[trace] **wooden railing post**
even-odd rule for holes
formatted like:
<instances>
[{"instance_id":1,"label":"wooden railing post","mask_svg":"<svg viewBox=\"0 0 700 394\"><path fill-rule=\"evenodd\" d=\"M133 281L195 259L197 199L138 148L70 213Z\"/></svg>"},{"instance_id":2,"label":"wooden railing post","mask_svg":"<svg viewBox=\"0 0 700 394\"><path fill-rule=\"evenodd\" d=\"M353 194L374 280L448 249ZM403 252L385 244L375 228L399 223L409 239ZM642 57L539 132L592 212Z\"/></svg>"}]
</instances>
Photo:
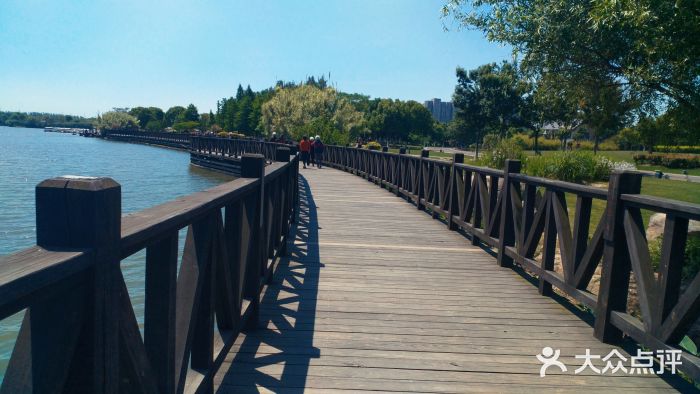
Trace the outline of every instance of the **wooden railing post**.
<instances>
[{"instance_id":1,"label":"wooden railing post","mask_svg":"<svg viewBox=\"0 0 700 394\"><path fill-rule=\"evenodd\" d=\"M275 157L275 161L280 162L289 162L291 154L291 152L289 148L285 147L276 147Z\"/></svg>"},{"instance_id":2,"label":"wooden railing post","mask_svg":"<svg viewBox=\"0 0 700 394\"><path fill-rule=\"evenodd\" d=\"M416 203L418 211L424 209L422 202L421 204L421 199L424 198L424 186L423 184L425 180L423 176L424 160L425 158L429 158L429 150L423 149L421 152L421 157L419 163L417 177L417 198Z\"/></svg>"},{"instance_id":3,"label":"wooden railing post","mask_svg":"<svg viewBox=\"0 0 700 394\"><path fill-rule=\"evenodd\" d=\"M45 392L54 391L56 382L71 378L66 384L74 390L98 393L116 393L119 389L119 324L118 315L121 287L119 281L121 277L119 251L121 224L121 185L109 178L61 177L42 181L36 188L37 245L46 249L68 250L85 249L92 250L94 263L85 294L78 298L53 298L30 308L21 329L32 331L26 342L18 340L17 346L25 347L26 351L18 351L16 346L14 354L31 354L31 377L34 392ZM77 313L83 316L77 321L71 318ZM79 351L73 353L71 342ZM73 293L75 289L66 289L67 293ZM61 317L54 315L60 311ZM85 308L83 312L76 310Z\"/></svg>"},{"instance_id":4,"label":"wooden railing post","mask_svg":"<svg viewBox=\"0 0 700 394\"><path fill-rule=\"evenodd\" d=\"M458 226L453 222L452 217L454 212L458 212L459 208L458 194L457 187L457 183L455 178L457 175L457 171L454 164L460 164L464 163L464 154L460 153L454 153L453 156L453 161L451 166L450 173L449 187L448 189L449 193L448 214L447 221L448 229L452 230L456 230Z\"/></svg>"},{"instance_id":5,"label":"wooden railing post","mask_svg":"<svg viewBox=\"0 0 700 394\"><path fill-rule=\"evenodd\" d=\"M515 235L513 217L516 214L513 209L511 195L513 188L512 182L510 179L510 173L519 173L521 168L521 162L518 160L506 160L501 196L502 207L495 207L501 210L499 233L499 242L497 260L500 267L508 267L512 266L513 260L504 253L506 247L515 245Z\"/></svg>"},{"instance_id":6,"label":"wooden railing post","mask_svg":"<svg viewBox=\"0 0 700 394\"><path fill-rule=\"evenodd\" d=\"M396 160L396 183L395 192L396 196L401 196L401 188L405 187L403 180L405 176L406 168L401 168L405 161L401 156L406 154L405 148L401 147L403 148L399 148L399 156Z\"/></svg>"},{"instance_id":7,"label":"wooden railing post","mask_svg":"<svg viewBox=\"0 0 700 394\"><path fill-rule=\"evenodd\" d=\"M631 265L623 226L624 212L623 204L620 198L621 194L638 194L641 189L642 176L639 172L613 172L610 178L605 215L604 245L601 280L598 297L594 334L600 340L607 343L617 342L622 339L622 332L610 323L610 316L612 311L626 311Z\"/></svg>"},{"instance_id":8,"label":"wooden railing post","mask_svg":"<svg viewBox=\"0 0 700 394\"><path fill-rule=\"evenodd\" d=\"M251 313L246 323L246 329L253 329L257 328L259 320L259 314L260 294L262 279L267 263L267 246L264 231L264 224L265 196L264 183L265 159L263 155L259 154L243 154L241 158L241 178L254 178L259 179L259 184L255 199L257 201L254 219L251 221L252 225L250 232L252 239L251 244L253 249L249 254L249 261L246 262L246 267L244 279L244 296L250 300Z\"/></svg>"}]
</instances>

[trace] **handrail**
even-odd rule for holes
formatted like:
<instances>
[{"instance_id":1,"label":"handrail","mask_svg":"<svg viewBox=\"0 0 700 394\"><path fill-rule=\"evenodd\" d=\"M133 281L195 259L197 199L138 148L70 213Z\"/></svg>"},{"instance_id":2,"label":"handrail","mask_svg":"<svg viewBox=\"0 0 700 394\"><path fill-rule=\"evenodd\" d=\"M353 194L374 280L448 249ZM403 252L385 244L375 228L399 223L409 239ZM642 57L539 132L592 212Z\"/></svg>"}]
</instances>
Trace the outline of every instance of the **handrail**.
<instances>
[{"instance_id":1,"label":"handrail","mask_svg":"<svg viewBox=\"0 0 700 394\"><path fill-rule=\"evenodd\" d=\"M418 157L334 146L328 146L323 158L327 165L361 176L392 192L444 222L452 230L460 230L476 245L483 244L495 250L498 264L504 267L520 266L537 282L540 294L551 297L555 290L595 311L594 335L603 342L617 343L627 334L640 344L656 351L681 352L682 370L696 381L700 380L700 359L681 348L678 343L700 316L700 274L689 283L684 293L680 292L689 220L700 220L700 205L641 195L641 172L613 172L607 190L520 174L520 161L507 160L503 171L463 164L463 155L455 153L452 162L431 160L426 149ZM641 210L666 213L659 270L656 274L651 263ZM642 319L636 317L626 308L630 297L630 276L634 276ZM604 214L598 218L593 216L593 203L605 203ZM592 286L592 278L600 266L600 286ZM561 263L555 262L558 253ZM575 206L569 207L572 198Z\"/></svg>"},{"instance_id":2,"label":"handrail","mask_svg":"<svg viewBox=\"0 0 700 394\"><path fill-rule=\"evenodd\" d=\"M241 330L258 325L260 294L270 279L276 264L287 252L287 238L296 215L298 196L298 155L290 156L288 148L277 147L276 158L282 160L265 166L265 158L259 154L243 154L241 158L242 178L138 212L121 217L121 186L108 178L54 178L37 185L37 246L0 259L0 320L27 308L0 392L53 392L57 391L118 392L207 393L213 390L213 378ZM142 338L119 264L126 256L145 249L145 312ZM178 263L178 231L186 227L187 233L182 260Z\"/></svg>"}]
</instances>

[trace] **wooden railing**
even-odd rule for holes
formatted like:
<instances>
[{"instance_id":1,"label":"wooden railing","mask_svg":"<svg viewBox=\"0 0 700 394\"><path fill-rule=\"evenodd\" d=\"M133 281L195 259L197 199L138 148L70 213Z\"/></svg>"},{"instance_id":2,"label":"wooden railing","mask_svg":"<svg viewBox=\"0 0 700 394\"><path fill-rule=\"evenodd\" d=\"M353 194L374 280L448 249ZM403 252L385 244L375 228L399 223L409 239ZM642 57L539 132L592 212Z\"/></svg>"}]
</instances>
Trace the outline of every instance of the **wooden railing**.
<instances>
[{"instance_id":1,"label":"wooden railing","mask_svg":"<svg viewBox=\"0 0 700 394\"><path fill-rule=\"evenodd\" d=\"M168 147L173 148L187 150L190 146L190 141L191 137L189 133L157 132L131 131L121 130L102 130L100 134L102 138L120 141L141 143Z\"/></svg>"},{"instance_id":2,"label":"wooden railing","mask_svg":"<svg viewBox=\"0 0 700 394\"><path fill-rule=\"evenodd\" d=\"M679 347L679 343L700 315L700 274L687 283L681 284L689 220L700 220L700 205L640 195L642 174L632 172L614 172L606 189L528 176L520 173L520 161L507 161L503 171L463 164L463 156L458 154L450 161L429 159L429 151L423 151L421 157L328 145L324 158L327 165L351 172L388 189L445 222L449 229L463 231L473 243L495 248L498 264L505 267L520 266L538 283L541 295L553 296L555 287L559 293L588 308L595 316L594 336L606 343L617 343L626 335L653 351L681 351L682 370L696 381L700 381L700 358ZM666 213L659 268L656 272L652 265L641 211ZM604 213L598 217L593 215L595 205ZM630 289L630 277L636 285L635 294ZM594 277L599 278L599 284L591 283Z\"/></svg>"},{"instance_id":3,"label":"wooden railing","mask_svg":"<svg viewBox=\"0 0 700 394\"><path fill-rule=\"evenodd\" d=\"M276 156L280 161L266 166L263 155L242 155L242 178L168 203L121 217L121 185L108 178L87 178L65 177L46 180L36 187L37 246L3 258L0 262L0 320L26 309L20 330L0 392L5 393L111 392L212 393L213 377L242 329L257 326L261 291L270 278L277 260L286 253L287 237L295 217L298 193L298 156L289 156L289 150L279 149ZM145 307L142 336L120 267L121 260L145 249ZM178 262L178 232L187 228L182 259Z\"/></svg>"},{"instance_id":4,"label":"wooden railing","mask_svg":"<svg viewBox=\"0 0 700 394\"><path fill-rule=\"evenodd\" d=\"M293 154L296 150L296 146L278 143L245 139L233 139L216 137L196 136L192 136L190 150L192 154L210 155L220 157L235 159L239 158L245 153L255 153L263 155L266 159L271 161L275 159L277 148L283 147L291 149Z\"/></svg>"},{"instance_id":5,"label":"wooden railing","mask_svg":"<svg viewBox=\"0 0 700 394\"><path fill-rule=\"evenodd\" d=\"M262 155L267 161L274 161L280 147L289 150L291 155L295 155L297 150L296 146L277 143L244 139L234 139L214 137L192 136L191 139L190 156L190 160L192 164L236 176L240 176L241 168L241 156L246 153L256 153Z\"/></svg>"}]
</instances>

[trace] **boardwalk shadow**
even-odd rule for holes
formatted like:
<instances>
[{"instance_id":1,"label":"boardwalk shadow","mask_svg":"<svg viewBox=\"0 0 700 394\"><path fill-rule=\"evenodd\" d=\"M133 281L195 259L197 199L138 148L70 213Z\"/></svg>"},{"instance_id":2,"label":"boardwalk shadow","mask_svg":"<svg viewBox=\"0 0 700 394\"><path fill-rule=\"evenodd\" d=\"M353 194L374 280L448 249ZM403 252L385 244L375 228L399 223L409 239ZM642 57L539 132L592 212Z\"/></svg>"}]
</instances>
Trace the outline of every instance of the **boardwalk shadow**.
<instances>
[{"instance_id":1,"label":"boardwalk shadow","mask_svg":"<svg viewBox=\"0 0 700 394\"><path fill-rule=\"evenodd\" d=\"M257 392L261 390L271 390L275 392L296 393L303 392L311 358L318 358L321 352L312 346L320 269L324 265L319 261L317 212L308 182L301 176L299 182L300 198L300 207L296 225L293 229L294 241L288 246L289 256L281 260L276 271L273 282L264 293L261 304L261 316L259 329L249 333L241 343L233 348L231 352L235 356L228 367L222 367L222 378L218 393Z\"/></svg>"}]
</instances>

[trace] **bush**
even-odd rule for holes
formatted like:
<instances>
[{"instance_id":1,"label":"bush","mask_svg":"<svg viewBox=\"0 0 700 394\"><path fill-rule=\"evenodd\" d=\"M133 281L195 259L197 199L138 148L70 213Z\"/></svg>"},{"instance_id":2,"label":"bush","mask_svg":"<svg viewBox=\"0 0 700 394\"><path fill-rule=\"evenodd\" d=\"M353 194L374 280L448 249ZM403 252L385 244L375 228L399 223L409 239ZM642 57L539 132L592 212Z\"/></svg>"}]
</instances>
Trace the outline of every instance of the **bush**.
<instances>
[{"instance_id":1,"label":"bush","mask_svg":"<svg viewBox=\"0 0 700 394\"><path fill-rule=\"evenodd\" d=\"M245 138L245 135L239 133L233 132L232 132L221 131L216 133L217 136L223 138L227 138L240 139Z\"/></svg>"},{"instance_id":2,"label":"bush","mask_svg":"<svg viewBox=\"0 0 700 394\"><path fill-rule=\"evenodd\" d=\"M637 154L632 157L636 164L659 165L674 169L691 169L700 167L700 156L683 154Z\"/></svg>"},{"instance_id":3,"label":"bush","mask_svg":"<svg viewBox=\"0 0 700 394\"><path fill-rule=\"evenodd\" d=\"M685 282L692 280L700 270L700 235L696 234L693 234L688 236L683 257L684 261L682 267L682 281ZM649 250L652 266L656 271L658 269L660 262L663 236L649 242Z\"/></svg>"},{"instance_id":4,"label":"bush","mask_svg":"<svg viewBox=\"0 0 700 394\"><path fill-rule=\"evenodd\" d=\"M561 141L557 139L547 139L542 136L539 136L537 141L538 149L544 151L558 150L561 149ZM534 138L525 134L516 134L510 138L524 150L534 150Z\"/></svg>"},{"instance_id":5,"label":"bush","mask_svg":"<svg viewBox=\"0 0 700 394\"><path fill-rule=\"evenodd\" d=\"M372 150L381 150L382 148L381 144L379 142L373 141L369 141L365 146L367 149Z\"/></svg>"},{"instance_id":6,"label":"bush","mask_svg":"<svg viewBox=\"0 0 700 394\"><path fill-rule=\"evenodd\" d=\"M615 162L605 157L599 155L595 155L590 152L557 152L550 155L529 157L526 163L525 172L529 175L577 183L608 180L611 172L615 170L634 169L634 166L626 162Z\"/></svg>"},{"instance_id":7,"label":"bush","mask_svg":"<svg viewBox=\"0 0 700 394\"><path fill-rule=\"evenodd\" d=\"M494 134L488 134L483 137L482 149L487 150L495 148L501 139L498 135Z\"/></svg>"},{"instance_id":8,"label":"bush","mask_svg":"<svg viewBox=\"0 0 700 394\"><path fill-rule=\"evenodd\" d=\"M656 150L663 152L683 153L690 154L700 154L700 146L677 146L657 145Z\"/></svg>"},{"instance_id":9,"label":"bush","mask_svg":"<svg viewBox=\"0 0 700 394\"><path fill-rule=\"evenodd\" d=\"M525 161L525 156L521 147L512 139L501 139L494 143L493 147L485 151L481 160L480 163L488 167L499 169L504 169L506 159Z\"/></svg>"}]
</instances>

